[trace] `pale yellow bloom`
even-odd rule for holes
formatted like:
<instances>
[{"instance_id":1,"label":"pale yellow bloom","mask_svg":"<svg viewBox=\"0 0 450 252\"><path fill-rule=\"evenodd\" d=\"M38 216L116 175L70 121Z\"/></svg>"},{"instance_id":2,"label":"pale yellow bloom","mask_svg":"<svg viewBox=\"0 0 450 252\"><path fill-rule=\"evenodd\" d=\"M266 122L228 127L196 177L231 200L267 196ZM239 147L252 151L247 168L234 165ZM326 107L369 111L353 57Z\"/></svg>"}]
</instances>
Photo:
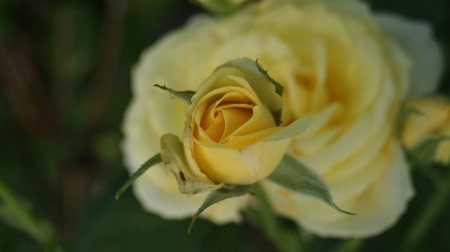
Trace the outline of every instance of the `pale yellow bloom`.
<instances>
[{"instance_id":1,"label":"pale yellow bloom","mask_svg":"<svg viewBox=\"0 0 450 252\"><path fill-rule=\"evenodd\" d=\"M292 219L307 230L319 235L339 237L374 235L392 226L403 212L413 193L407 165L399 142L395 136L395 119L404 98L433 91L441 68L441 56L427 25L384 14L375 19L365 4L353 0L319 1L310 0L284 1L261 1L232 16L216 20L202 16L195 18L185 27L166 36L144 53L133 72L133 100L127 112L124 124L124 153L131 172L153 155L160 151L159 140L162 135L170 133L182 138L185 116L185 104L178 100L169 100L164 92L153 87L155 83L165 84L176 90L196 90L199 84L209 76L217 66L228 60L242 57L257 58L273 78L284 86L282 124L286 126L305 116L312 116L311 124L305 132L294 139L288 150L325 178L337 206L358 215L350 216L340 213L318 200L282 188L270 182L263 182L263 186L274 210L280 215ZM136 195L148 210L168 218L192 217L204 199L204 193L188 198L179 193L175 179L162 166L153 168L136 181L134 188ZM206 210L203 216L218 224L241 220L240 211L251 203L252 197L245 196L224 201Z\"/></svg>"},{"instance_id":2,"label":"pale yellow bloom","mask_svg":"<svg viewBox=\"0 0 450 252\"><path fill-rule=\"evenodd\" d=\"M428 97L424 98L416 99L409 101L404 105L405 109L413 108L421 114L411 114L405 121L403 125L401 135L403 144L407 148L413 148L428 138L439 136L450 136L450 103L447 99L435 97ZM440 143L435 158L438 162L447 163L450 161L450 142L446 140Z\"/></svg>"}]
</instances>

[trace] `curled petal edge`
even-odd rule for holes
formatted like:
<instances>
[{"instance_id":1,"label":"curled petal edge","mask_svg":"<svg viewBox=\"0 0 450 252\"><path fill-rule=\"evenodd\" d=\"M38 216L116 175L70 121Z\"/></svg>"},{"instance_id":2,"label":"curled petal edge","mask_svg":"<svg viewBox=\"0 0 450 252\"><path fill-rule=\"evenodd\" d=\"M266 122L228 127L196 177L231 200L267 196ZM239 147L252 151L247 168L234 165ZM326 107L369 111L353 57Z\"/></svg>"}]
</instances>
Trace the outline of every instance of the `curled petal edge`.
<instances>
[{"instance_id":1,"label":"curled petal edge","mask_svg":"<svg viewBox=\"0 0 450 252\"><path fill-rule=\"evenodd\" d=\"M180 139L176 136L172 134L166 134L161 137L160 145L161 143L161 157L165 167L169 169L171 173L175 176L178 186L180 193L185 194L189 196L195 194L211 190L215 190L220 188L224 185L222 183L216 184L205 177L206 178L199 178L194 176L190 170L188 165L186 161L183 149L183 144Z\"/></svg>"}]
</instances>

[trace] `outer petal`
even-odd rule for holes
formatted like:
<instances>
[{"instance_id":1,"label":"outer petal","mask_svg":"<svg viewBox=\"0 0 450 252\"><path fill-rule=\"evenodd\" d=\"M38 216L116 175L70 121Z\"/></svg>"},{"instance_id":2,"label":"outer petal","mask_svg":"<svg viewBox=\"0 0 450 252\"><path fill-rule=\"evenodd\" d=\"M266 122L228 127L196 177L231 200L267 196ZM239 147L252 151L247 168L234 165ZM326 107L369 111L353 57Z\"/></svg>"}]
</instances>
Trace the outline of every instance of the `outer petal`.
<instances>
[{"instance_id":1,"label":"outer petal","mask_svg":"<svg viewBox=\"0 0 450 252\"><path fill-rule=\"evenodd\" d=\"M202 167L207 176L213 180L222 182L226 184L242 185L254 183L269 176L273 171L281 160L290 144L291 139L286 139L274 142L258 142L247 147L241 150L228 148L207 146L199 142L194 143L194 150L196 154L196 160L199 166Z\"/></svg>"},{"instance_id":2,"label":"outer petal","mask_svg":"<svg viewBox=\"0 0 450 252\"><path fill-rule=\"evenodd\" d=\"M435 91L438 85L443 72L443 55L441 49L433 37L430 25L424 22L415 21L385 13L380 13L376 15L376 19L384 35L398 43L412 59L413 64L410 78L411 82L411 87L409 96L416 97L431 93Z\"/></svg>"},{"instance_id":3,"label":"outer petal","mask_svg":"<svg viewBox=\"0 0 450 252\"><path fill-rule=\"evenodd\" d=\"M390 143L392 150L392 158L390 163L375 183L364 192L361 196L349 201L340 202L336 202L337 205L351 212L356 212L358 215L350 216L339 213L317 200L298 194L291 192L272 183L264 181L264 184L268 197L275 209L279 214L293 219L308 230L322 236L345 237L363 237L371 235L375 235L385 230L394 224L399 216L403 213L406 207L406 202L413 196L413 191L410 179L408 173L408 166L398 143L394 141Z\"/></svg>"}]
</instances>

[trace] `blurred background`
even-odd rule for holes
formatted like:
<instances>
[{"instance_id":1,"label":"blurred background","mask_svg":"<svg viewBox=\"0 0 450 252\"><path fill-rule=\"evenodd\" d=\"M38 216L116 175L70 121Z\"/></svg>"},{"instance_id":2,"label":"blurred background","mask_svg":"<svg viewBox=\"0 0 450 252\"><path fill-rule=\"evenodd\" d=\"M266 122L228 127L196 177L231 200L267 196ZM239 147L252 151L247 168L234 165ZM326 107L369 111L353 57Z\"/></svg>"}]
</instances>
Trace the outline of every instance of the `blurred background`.
<instances>
[{"instance_id":1,"label":"blurred background","mask_svg":"<svg viewBox=\"0 0 450 252\"><path fill-rule=\"evenodd\" d=\"M274 247L256 227L246 222L240 225L216 226L207 221L198 220L190 237L186 233L190 220L168 221L143 211L129 189L117 202L113 195L128 177L120 149L122 116L131 98L130 85L130 70L137 61L141 52L165 33L184 24L189 17L204 10L186 0L0 0L0 251L237 251L275 251ZM395 251L429 199L439 190L432 176L416 170L413 175L417 194L410 204L408 211L395 227L379 236L365 240L351 240L323 239L298 231L310 244L309 251ZM450 2L446 0L368 0L375 11L389 11L415 19L428 20L434 27L435 35L445 51L445 59L450 59ZM438 215L433 216L427 234L417 242L416 251L447 251L450 246L450 204L449 195L442 195ZM450 95L450 73L448 65L439 91L445 95ZM447 176L449 171L437 164L435 170ZM293 223L283 220L287 228L296 229Z\"/></svg>"}]
</instances>

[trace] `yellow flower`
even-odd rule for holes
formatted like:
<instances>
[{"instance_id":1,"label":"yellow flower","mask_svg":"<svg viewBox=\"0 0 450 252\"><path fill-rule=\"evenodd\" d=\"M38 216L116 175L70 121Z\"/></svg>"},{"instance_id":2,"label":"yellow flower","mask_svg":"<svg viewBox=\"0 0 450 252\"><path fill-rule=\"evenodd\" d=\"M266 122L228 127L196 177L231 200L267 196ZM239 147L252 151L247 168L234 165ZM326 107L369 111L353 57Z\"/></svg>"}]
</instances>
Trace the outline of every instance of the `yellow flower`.
<instances>
[{"instance_id":1,"label":"yellow flower","mask_svg":"<svg viewBox=\"0 0 450 252\"><path fill-rule=\"evenodd\" d=\"M320 201L288 190L263 179L262 184L274 210L280 215L292 219L307 230L319 235L339 237L374 235L392 226L403 212L413 193L407 165L399 142L395 136L395 120L401 103L405 98L433 91L441 68L441 56L436 44L432 41L429 27L422 23L412 22L386 14L375 18L363 3L351 0L331 1L307 0L281 1L264 1L247 7L233 16L219 19L200 17L193 19L187 26L164 37L143 54L133 73L133 99L124 120L124 154L131 172L150 157L160 151L159 138L164 134L170 133L182 138L185 104L178 100L168 100L165 92L152 87L156 83L165 84L176 90L196 90L199 84L209 76L217 66L228 60L242 57L257 58L275 80L284 86L282 126L287 126L306 115L313 118L307 130L292 141L288 151L323 176L328 184L335 203L341 208L358 214L351 217L336 211ZM182 218L192 216L204 200L205 194L192 195L189 199L179 193L175 179L162 166L152 168L134 184L134 190L144 207L167 218ZM252 197L245 196L224 201L206 210L202 216L219 224L240 220L240 211L251 203Z\"/></svg>"},{"instance_id":2,"label":"yellow flower","mask_svg":"<svg viewBox=\"0 0 450 252\"><path fill-rule=\"evenodd\" d=\"M421 114L412 114L406 119L403 125L401 135L403 144L407 148L413 148L428 138L436 136L450 136L450 102L444 98L432 97L409 100L404 106L406 110L410 108L417 110ZM450 145L449 141L441 141L437 150L435 159L440 162L447 163L450 161Z\"/></svg>"},{"instance_id":3,"label":"yellow flower","mask_svg":"<svg viewBox=\"0 0 450 252\"><path fill-rule=\"evenodd\" d=\"M242 58L229 61L217 68L198 88L191 100L192 104L187 108L187 118L184 131L183 143L175 135L169 134L164 135L161 140L163 161L176 177L180 191L185 194L193 194L221 187L217 184L240 185L251 184L263 179L271 174L280 162L290 144L293 137L304 131L309 123L309 118L303 118L287 126L277 126L274 114L282 108L281 96L276 93L275 86L263 76L256 66L255 62L247 58Z\"/></svg>"}]
</instances>

